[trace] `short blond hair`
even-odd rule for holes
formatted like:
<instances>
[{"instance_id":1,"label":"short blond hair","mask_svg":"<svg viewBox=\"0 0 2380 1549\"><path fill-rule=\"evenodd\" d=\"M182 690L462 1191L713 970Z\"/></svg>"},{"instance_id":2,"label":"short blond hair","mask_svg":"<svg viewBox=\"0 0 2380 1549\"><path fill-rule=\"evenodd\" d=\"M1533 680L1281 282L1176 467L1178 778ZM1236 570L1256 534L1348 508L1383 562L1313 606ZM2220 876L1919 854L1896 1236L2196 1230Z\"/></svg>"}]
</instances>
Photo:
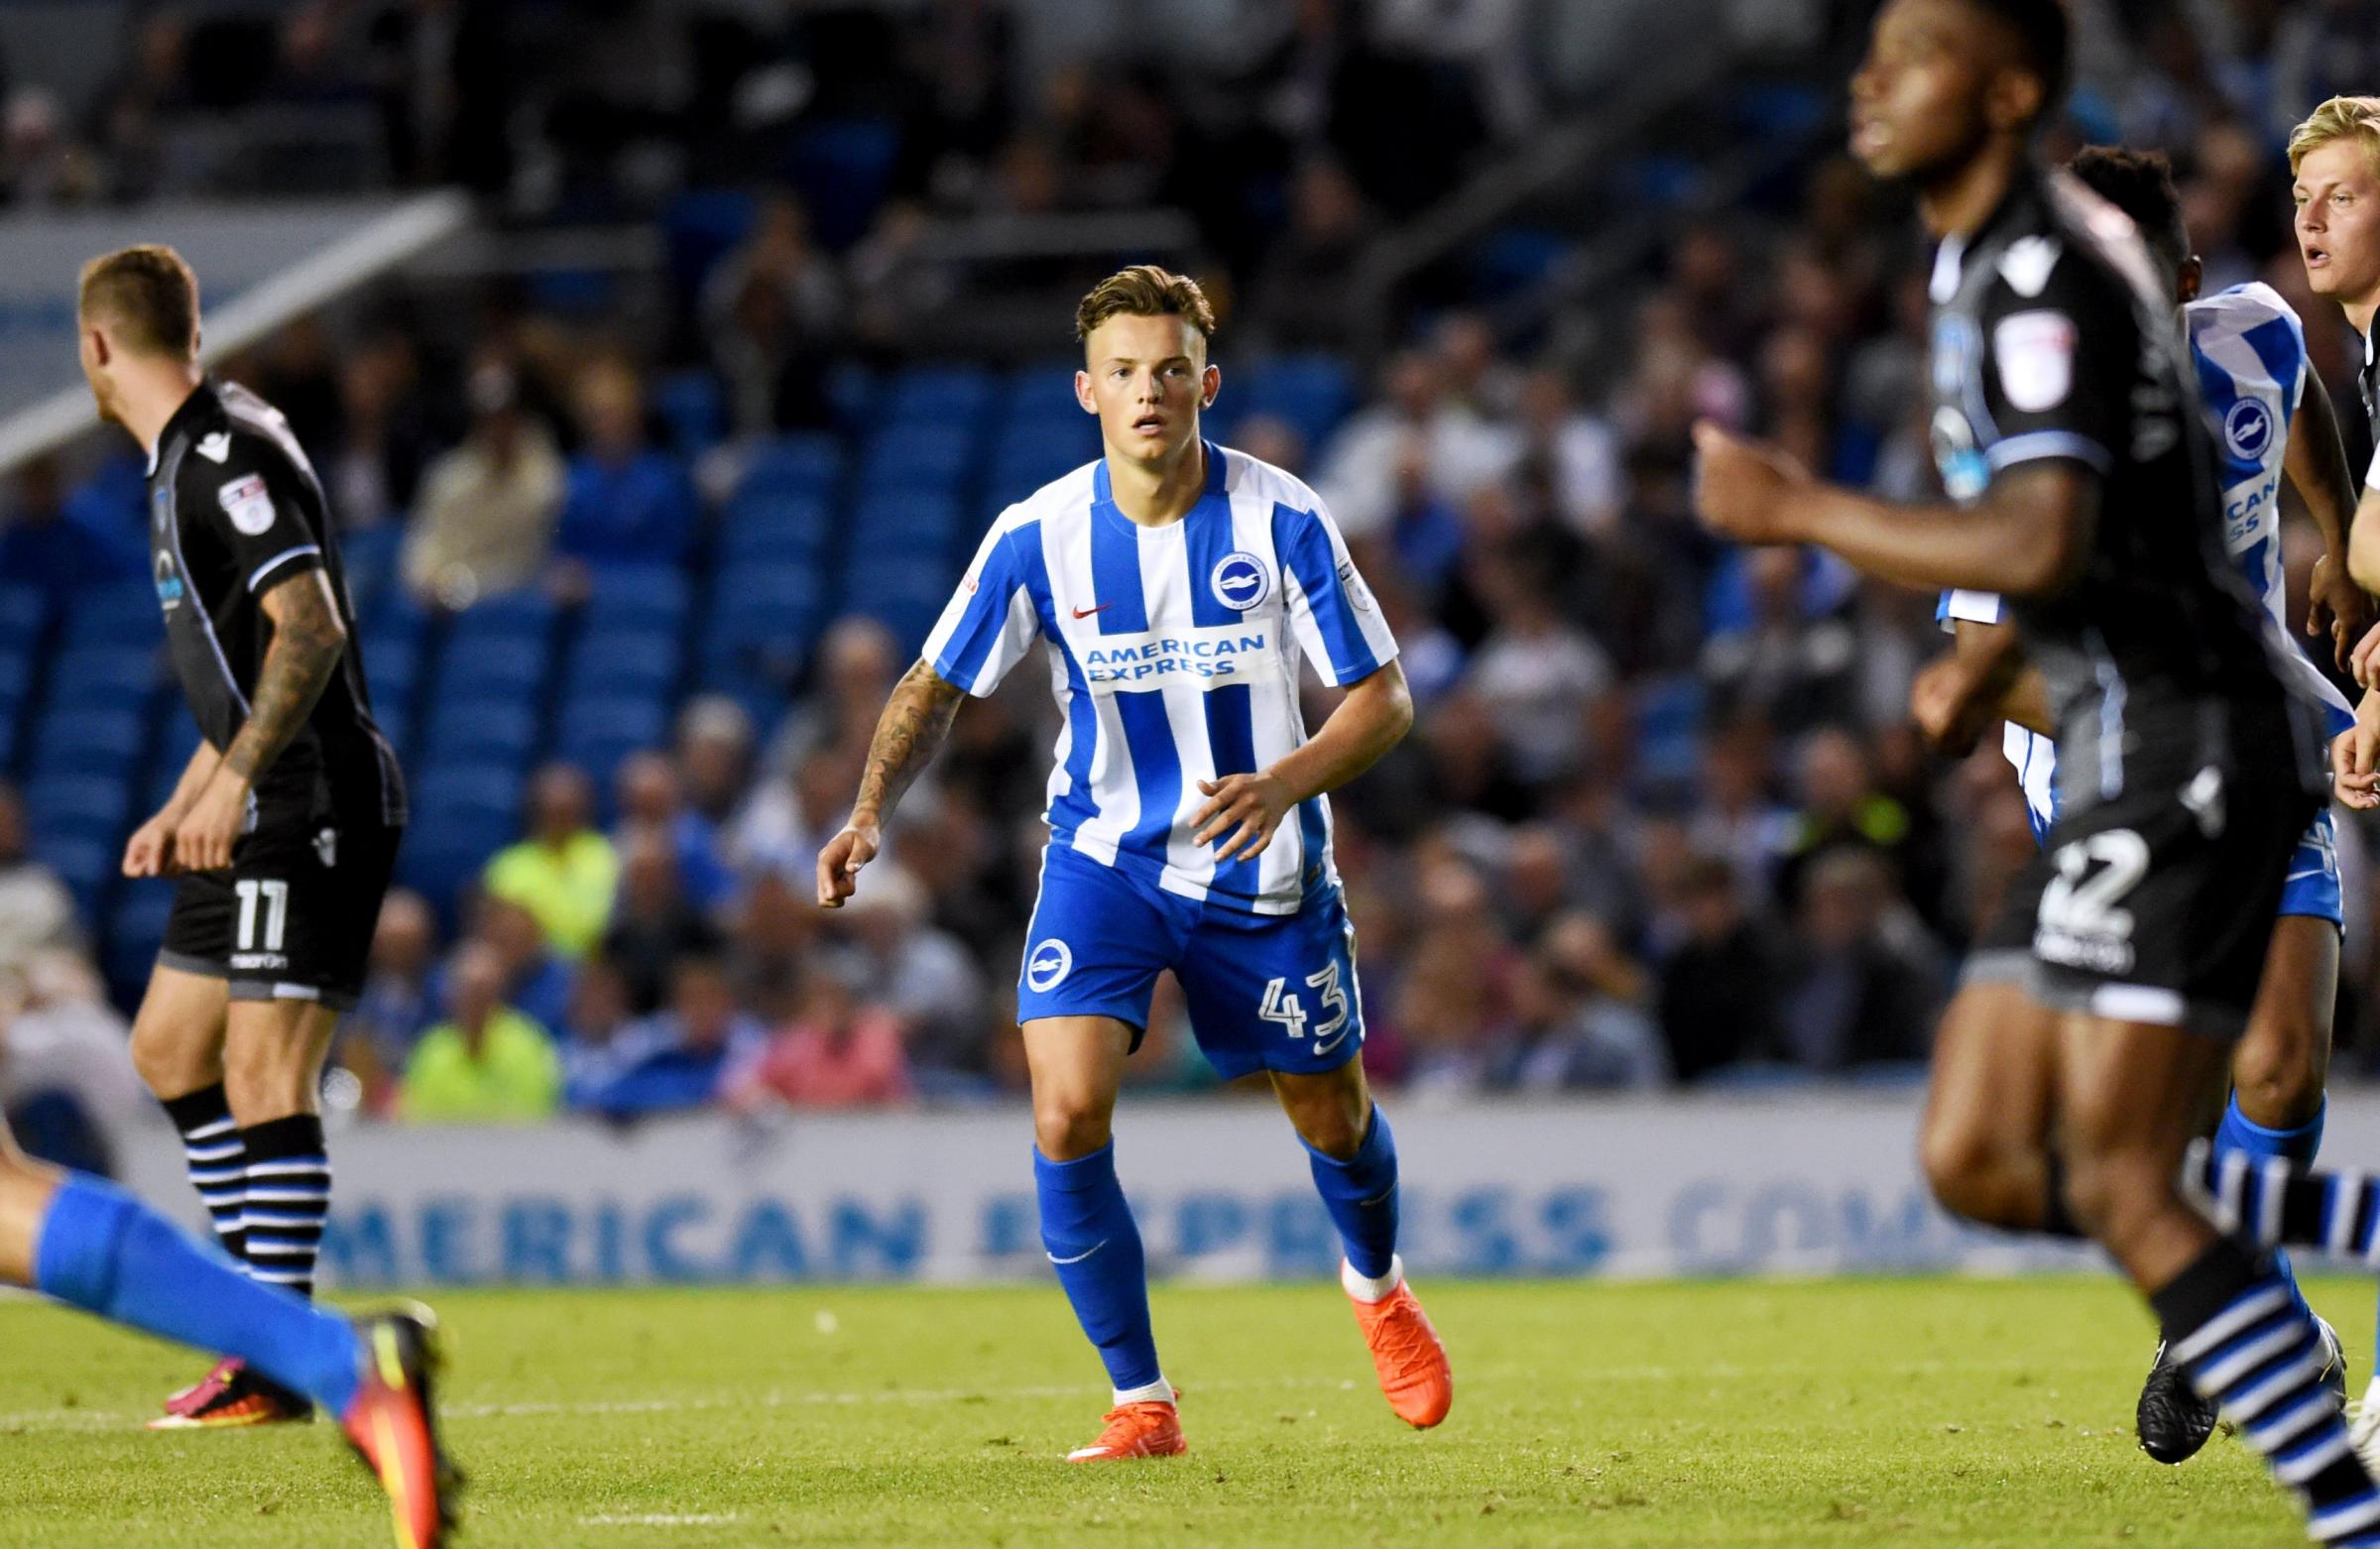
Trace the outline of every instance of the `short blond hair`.
<instances>
[{"instance_id":1,"label":"short blond hair","mask_svg":"<svg viewBox=\"0 0 2380 1549\"><path fill-rule=\"evenodd\" d=\"M2334 96L2321 104L2293 131L2286 148L2293 178L2307 155L2327 145L2347 139L2359 143L2373 172L2380 176L2380 96Z\"/></svg>"},{"instance_id":2,"label":"short blond hair","mask_svg":"<svg viewBox=\"0 0 2380 1549\"><path fill-rule=\"evenodd\" d=\"M1217 325L1213 309L1198 282L1154 265L1130 266L1100 283L1079 303L1076 316L1077 341L1085 340L1100 324L1117 315L1179 316L1188 321L1203 338L1211 338Z\"/></svg>"},{"instance_id":3,"label":"short blond hair","mask_svg":"<svg viewBox=\"0 0 2380 1549\"><path fill-rule=\"evenodd\" d=\"M83 266L79 278L78 308L84 320L107 322L124 348L133 353L194 359L199 347L199 296L197 279L187 263L171 246L140 244L95 257Z\"/></svg>"}]
</instances>

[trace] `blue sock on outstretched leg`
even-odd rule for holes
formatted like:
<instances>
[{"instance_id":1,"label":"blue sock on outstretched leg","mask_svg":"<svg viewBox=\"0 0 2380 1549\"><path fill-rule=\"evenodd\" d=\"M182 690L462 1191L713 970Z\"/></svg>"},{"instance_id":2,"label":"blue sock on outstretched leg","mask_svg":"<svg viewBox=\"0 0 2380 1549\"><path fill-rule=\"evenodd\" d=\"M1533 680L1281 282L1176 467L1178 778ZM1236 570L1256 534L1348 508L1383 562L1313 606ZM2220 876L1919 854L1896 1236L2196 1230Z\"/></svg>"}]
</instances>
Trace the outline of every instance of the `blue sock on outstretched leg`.
<instances>
[{"instance_id":1,"label":"blue sock on outstretched leg","mask_svg":"<svg viewBox=\"0 0 2380 1549\"><path fill-rule=\"evenodd\" d=\"M1034 1173L1044 1247L1083 1330L1098 1350L1110 1376L1117 1403L1173 1399L1158 1365L1149 1313L1142 1243L1115 1170L1114 1142L1089 1155L1068 1162L1052 1162L1034 1149Z\"/></svg>"},{"instance_id":2,"label":"blue sock on outstretched leg","mask_svg":"<svg viewBox=\"0 0 2380 1549\"><path fill-rule=\"evenodd\" d=\"M1353 1157L1341 1161L1308 1145L1313 1180L1342 1239L1348 1262L1358 1277L1376 1283L1395 1274L1395 1250L1398 1225L1397 1164L1393 1134L1384 1115L1376 1106L1371 1109L1365 1140Z\"/></svg>"},{"instance_id":3,"label":"blue sock on outstretched leg","mask_svg":"<svg viewBox=\"0 0 2380 1549\"><path fill-rule=\"evenodd\" d=\"M2239 1109L2236 1091L2230 1096L2212 1141L2215 1156L2238 1152L2254 1160L2279 1157L2302 1167L2311 1166L2319 1150L2326 1112L2326 1098L2311 1120L2296 1128L2284 1130L2268 1129L2248 1119ZM2303 1306L2305 1302L2286 1254L2276 1248L2272 1254L2274 1267Z\"/></svg>"},{"instance_id":4,"label":"blue sock on outstretched leg","mask_svg":"<svg viewBox=\"0 0 2380 1549\"><path fill-rule=\"evenodd\" d=\"M249 1280L228 1260L110 1183L80 1174L68 1176L54 1195L39 1227L34 1289L111 1321L209 1352L239 1357L271 1377L303 1393L333 1416L344 1414L358 1388L363 1352L349 1322L287 1293Z\"/></svg>"}]
</instances>

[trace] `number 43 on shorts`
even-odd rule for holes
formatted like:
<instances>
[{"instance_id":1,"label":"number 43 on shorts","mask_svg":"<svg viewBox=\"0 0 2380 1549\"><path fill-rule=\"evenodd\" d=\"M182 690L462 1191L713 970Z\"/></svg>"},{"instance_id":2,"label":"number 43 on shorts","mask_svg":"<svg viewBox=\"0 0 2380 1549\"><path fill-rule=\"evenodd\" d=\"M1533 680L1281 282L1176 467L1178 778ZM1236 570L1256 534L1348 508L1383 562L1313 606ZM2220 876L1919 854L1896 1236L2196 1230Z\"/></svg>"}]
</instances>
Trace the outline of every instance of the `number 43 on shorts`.
<instances>
[{"instance_id":1,"label":"number 43 on shorts","mask_svg":"<svg viewBox=\"0 0 2380 1549\"><path fill-rule=\"evenodd\" d=\"M1349 1019L1350 1010L1337 961L1327 962L1322 970L1305 978L1304 983L1318 991L1322 1007L1330 1013L1326 1019L1311 1030L1318 1054L1339 1038ZM1273 977L1265 986L1258 1013L1262 1019L1282 1024L1286 1036L1295 1040L1307 1036L1307 1013L1298 995L1287 991L1287 977Z\"/></svg>"}]
</instances>

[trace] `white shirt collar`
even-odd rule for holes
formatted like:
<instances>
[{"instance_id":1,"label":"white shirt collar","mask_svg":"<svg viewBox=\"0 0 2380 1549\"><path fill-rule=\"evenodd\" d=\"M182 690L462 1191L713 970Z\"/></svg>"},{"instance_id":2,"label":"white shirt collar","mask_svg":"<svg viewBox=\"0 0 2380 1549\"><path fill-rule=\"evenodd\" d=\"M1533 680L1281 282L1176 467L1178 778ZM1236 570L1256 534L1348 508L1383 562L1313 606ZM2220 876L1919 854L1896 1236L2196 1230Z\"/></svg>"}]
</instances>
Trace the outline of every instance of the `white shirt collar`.
<instances>
[{"instance_id":1,"label":"white shirt collar","mask_svg":"<svg viewBox=\"0 0 2380 1549\"><path fill-rule=\"evenodd\" d=\"M1930 298L1935 305L1946 305L1956 297L1962 275L1964 244L1964 240L1956 236L1944 239L1937 251L1929 286Z\"/></svg>"}]
</instances>

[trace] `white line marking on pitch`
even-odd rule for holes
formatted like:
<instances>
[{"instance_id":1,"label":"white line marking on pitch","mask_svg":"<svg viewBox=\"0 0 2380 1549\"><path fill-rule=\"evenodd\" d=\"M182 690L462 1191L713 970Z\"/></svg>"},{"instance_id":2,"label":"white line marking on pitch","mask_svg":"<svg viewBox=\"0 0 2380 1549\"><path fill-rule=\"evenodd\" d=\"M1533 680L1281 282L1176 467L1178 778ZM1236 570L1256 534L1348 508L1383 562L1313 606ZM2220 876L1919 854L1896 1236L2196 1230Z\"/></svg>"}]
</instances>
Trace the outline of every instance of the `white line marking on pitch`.
<instances>
[{"instance_id":1,"label":"white line marking on pitch","mask_svg":"<svg viewBox=\"0 0 2380 1549\"><path fill-rule=\"evenodd\" d=\"M697 1527L703 1526L728 1525L742 1520L742 1513L649 1513L641 1514L607 1513L585 1516L579 1519L581 1525L606 1526Z\"/></svg>"},{"instance_id":2,"label":"white line marking on pitch","mask_svg":"<svg viewBox=\"0 0 2380 1549\"><path fill-rule=\"evenodd\" d=\"M788 1392L616 1401L536 1401L443 1405L443 1419L476 1420L547 1416L594 1416L703 1412L734 1409L1084 1398L1094 1392L1084 1385ZM1716 1362L1691 1366L1653 1365L1577 1369L1571 1374L1580 1379L1613 1381L1726 1380L1840 1373L1839 1367L1798 1363L1743 1365ZM0 1414L0 1430L87 1431L127 1426L147 1416L75 1407ZM2040 1369L2042 1361L1896 1363L1872 1370L1899 1376L2019 1372ZM1278 1378L1259 1380L1221 1380L1198 1383L1195 1392L1318 1389L1356 1390L1354 1379ZM2113 1360L2100 1364L2107 1370L2120 1369ZM2099 1370L2070 1365L2068 1370Z\"/></svg>"}]
</instances>

